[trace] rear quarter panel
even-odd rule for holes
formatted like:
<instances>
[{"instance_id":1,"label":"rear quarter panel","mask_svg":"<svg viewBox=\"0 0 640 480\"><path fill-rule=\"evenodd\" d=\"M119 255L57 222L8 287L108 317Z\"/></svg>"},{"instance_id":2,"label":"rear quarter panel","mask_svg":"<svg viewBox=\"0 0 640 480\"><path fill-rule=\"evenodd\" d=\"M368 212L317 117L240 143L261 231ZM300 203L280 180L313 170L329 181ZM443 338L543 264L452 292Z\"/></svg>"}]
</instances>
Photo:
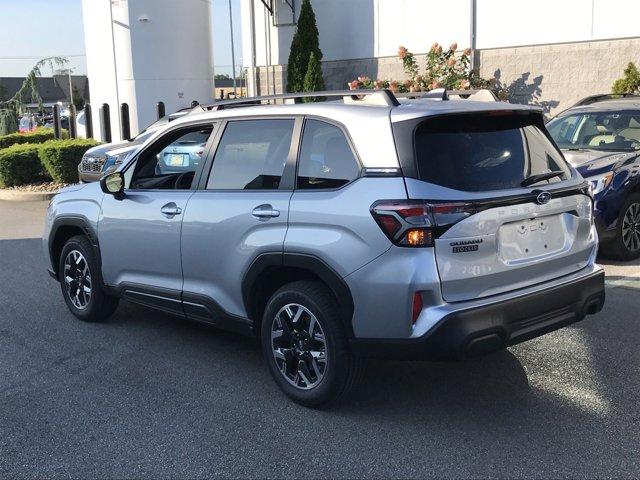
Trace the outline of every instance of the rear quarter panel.
<instances>
[{"instance_id":1,"label":"rear quarter panel","mask_svg":"<svg viewBox=\"0 0 640 480\"><path fill-rule=\"evenodd\" d=\"M285 253L302 253L320 258L342 277L348 275L385 252L391 247L391 243L374 220L370 212L371 205L379 199L405 199L406 195L403 179L399 177L386 178L364 177L340 189L327 191L295 190L290 203L289 224L284 246Z\"/></svg>"}]
</instances>

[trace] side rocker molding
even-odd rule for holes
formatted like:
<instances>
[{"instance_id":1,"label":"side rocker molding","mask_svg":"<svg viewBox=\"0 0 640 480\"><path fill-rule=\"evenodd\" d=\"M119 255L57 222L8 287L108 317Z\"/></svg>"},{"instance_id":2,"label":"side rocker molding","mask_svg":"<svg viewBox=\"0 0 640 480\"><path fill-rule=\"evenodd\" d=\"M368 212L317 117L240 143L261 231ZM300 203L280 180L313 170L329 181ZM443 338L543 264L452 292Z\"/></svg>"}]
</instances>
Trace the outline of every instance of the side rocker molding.
<instances>
[{"instance_id":1,"label":"side rocker molding","mask_svg":"<svg viewBox=\"0 0 640 480\"><path fill-rule=\"evenodd\" d=\"M352 339L353 335L352 321L354 306L352 295L346 283L335 270L318 257L307 254L287 252L270 252L259 255L253 262L245 274L242 283L242 295L245 308L249 317L253 318L253 308L252 301L257 293L261 277L268 269L281 267L298 269L310 272L323 281L336 297L347 336Z\"/></svg>"}]
</instances>

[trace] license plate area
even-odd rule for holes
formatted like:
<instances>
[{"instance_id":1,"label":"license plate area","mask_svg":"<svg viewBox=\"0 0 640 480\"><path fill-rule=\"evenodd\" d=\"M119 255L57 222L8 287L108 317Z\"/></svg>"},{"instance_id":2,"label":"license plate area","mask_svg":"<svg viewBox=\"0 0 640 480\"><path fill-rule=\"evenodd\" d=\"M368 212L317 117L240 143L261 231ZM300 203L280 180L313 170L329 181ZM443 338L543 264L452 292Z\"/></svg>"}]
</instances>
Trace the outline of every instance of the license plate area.
<instances>
[{"instance_id":1,"label":"license plate area","mask_svg":"<svg viewBox=\"0 0 640 480\"><path fill-rule=\"evenodd\" d=\"M188 166L189 162L189 156L184 154L171 154L165 159L165 163L169 166L180 167Z\"/></svg>"},{"instance_id":2,"label":"license plate area","mask_svg":"<svg viewBox=\"0 0 640 480\"><path fill-rule=\"evenodd\" d=\"M566 237L566 230L562 215L553 215L503 224L498 230L498 250L500 258L507 264L516 264L526 262L538 258L552 255L565 249Z\"/></svg>"}]
</instances>

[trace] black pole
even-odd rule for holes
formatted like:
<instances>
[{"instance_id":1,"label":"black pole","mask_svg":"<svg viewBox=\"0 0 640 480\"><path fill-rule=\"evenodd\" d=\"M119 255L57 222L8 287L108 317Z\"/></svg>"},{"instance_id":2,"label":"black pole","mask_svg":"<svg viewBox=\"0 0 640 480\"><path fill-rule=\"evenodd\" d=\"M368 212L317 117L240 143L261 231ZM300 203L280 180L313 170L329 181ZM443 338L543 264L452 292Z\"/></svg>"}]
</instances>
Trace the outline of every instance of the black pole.
<instances>
[{"instance_id":1,"label":"black pole","mask_svg":"<svg viewBox=\"0 0 640 480\"><path fill-rule=\"evenodd\" d=\"M191 108L194 108L199 105L199 102L197 100L193 100L191 103Z\"/></svg>"},{"instance_id":2,"label":"black pole","mask_svg":"<svg viewBox=\"0 0 640 480\"><path fill-rule=\"evenodd\" d=\"M93 138L93 132L92 115L91 104L89 103L85 103L84 111L85 113L86 136L86 138Z\"/></svg>"},{"instance_id":3,"label":"black pole","mask_svg":"<svg viewBox=\"0 0 640 480\"><path fill-rule=\"evenodd\" d=\"M160 119L164 117L166 115L165 110L165 106L164 102L160 101L159 101L156 106L157 110L157 118Z\"/></svg>"},{"instance_id":4,"label":"black pole","mask_svg":"<svg viewBox=\"0 0 640 480\"><path fill-rule=\"evenodd\" d=\"M124 140L130 140L131 138L130 128L129 107L127 103L122 103L120 107L121 113L121 138Z\"/></svg>"},{"instance_id":5,"label":"black pole","mask_svg":"<svg viewBox=\"0 0 640 480\"><path fill-rule=\"evenodd\" d=\"M74 139L77 138L76 117L76 109L75 105L71 104L70 103L69 110L69 134L70 138Z\"/></svg>"},{"instance_id":6,"label":"black pole","mask_svg":"<svg viewBox=\"0 0 640 480\"><path fill-rule=\"evenodd\" d=\"M54 106L53 104L53 118L54 136L56 139L60 139L62 137L61 132L61 123L60 116L59 107L56 103Z\"/></svg>"},{"instance_id":7,"label":"black pole","mask_svg":"<svg viewBox=\"0 0 640 480\"><path fill-rule=\"evenodd\" d=\"M111 130L110 115L110 108L108 104L104 103L100 110L100 117L102 129L102 138L103 142L108 143L112 142Z\"/></svg>"}]
</instances>

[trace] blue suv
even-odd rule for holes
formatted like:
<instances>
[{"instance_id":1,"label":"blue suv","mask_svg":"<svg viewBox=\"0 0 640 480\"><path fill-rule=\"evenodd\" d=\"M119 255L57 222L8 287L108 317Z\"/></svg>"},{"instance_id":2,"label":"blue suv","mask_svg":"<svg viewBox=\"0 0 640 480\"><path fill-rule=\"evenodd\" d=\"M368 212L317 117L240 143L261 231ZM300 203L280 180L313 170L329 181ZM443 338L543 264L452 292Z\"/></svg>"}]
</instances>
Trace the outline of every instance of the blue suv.
<instances>
[{"instance_id":1,"label":"blue suv","mask_svg":"<svg viewBox=\"0 0 640 480\"><path fill-rule=\"evenodd\" d=\"M591 184L595 207L595 220L600 239L600 252L609 257L621 260L631 260L640 257L640 96L623 96L603 95L588 98L560 114L548 123L547 128L567 159Z\"/></svg>"}]
</instances>

